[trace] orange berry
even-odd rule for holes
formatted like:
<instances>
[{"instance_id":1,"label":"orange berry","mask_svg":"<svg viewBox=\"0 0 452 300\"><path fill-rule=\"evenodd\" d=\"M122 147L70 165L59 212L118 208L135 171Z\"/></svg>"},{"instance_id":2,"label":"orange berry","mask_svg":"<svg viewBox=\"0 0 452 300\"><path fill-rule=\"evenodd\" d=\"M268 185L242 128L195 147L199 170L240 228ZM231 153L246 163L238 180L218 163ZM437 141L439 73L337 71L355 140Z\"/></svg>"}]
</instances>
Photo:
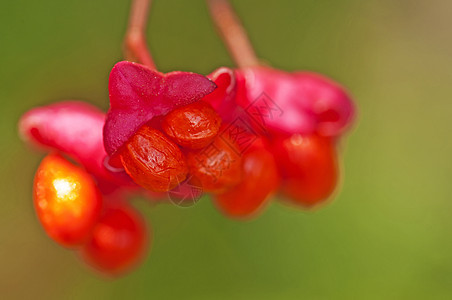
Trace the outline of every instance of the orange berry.
<instances>
[{"instance_id":1,"label":"orange berry","mask_svg":"<svg viewBox=\"0 0 452 300\"><path fill-rule=\"evenodd\" d=\"M83 258L91 265L100 271L114 275L118 275L129 270L138 264L145 255L148 244L148 238L149 234L142 216L134 209L123 204L116 207L108 208L103 215L94 229L91 239L82 249Z\"/></svg>"},{"instance_id":2,"label":"orange berry","mask_svg":"<svg viewBox=\"0 0 452 300\"><path fill-rule=\"evenodd\" d=\"M101 208L101 197L97 187L93 179L87 172L71 163L59 155L51 154L46 157L41 163L36 173L34 183L34 203L37 214L40 221L48 235L57 242L64 246L70 247L79 245L85 242L89 236L94 225L98 218Z\"/></svg>"},{"instance_id":3,"label":"orange berry","mask_svg":"<svg viewBox=\"0 0 452 300\"><path fill-rule=\"evenodd\" d=\"M163 120L162 127L165 133L175 141L178 145L192 149L199 149L205 147L212 142L212 141L218 133L221 125L221 119L220 117L209 104L203 101L199 101L176 109L167 114Z\"/></svg>"},{"instance_id":4,"label":"orange berry","mask_svg":"<svg viewBox=\"0 0 452 300\"><path fill-rule=\"evenodd\" d=\"M277 140L274 154L279 166L284 179L282 186L283 192L288 196L296 203L309 207L317 204L327 199L333 192L337 184L339 174L336 151L331 139L314 135L303 136L297 134L285 139Z\"/></svg>"},{"instance_id":5,"label":"orange berry","mask_svg":"<svg viewBox=\"0 0 452 300\"><path fill-rule=\"evenodd\" d=\"M222 136L217 136L211 144L204 148L199 150L189 152L187 155L187 163L189 168L189 172L193 175L193 180L202 187L204 191L218 193L224 192L239 183L242 177L241 166L241 158L239 154L239 150L236 144L229 140L225 140Z\"/></svg>"},{"instance_id":6,"label":"orange berry","mask_svg":"<svg viewBox=\"0 0 452 300\"><path fill-rule=\"evenodd\" d=\"M242 158L243 172L243 180L236 186L229 190L225 193L217 195L215 198L217 206L228 216L237 217L248 217L257 213L271 196L277 189L279 185L279 179L278 170L273 156L269 151L263 148L254 149L245 153Z\"/></svg>"},{"instance_id":7,"label":"orange berry","mask_svg":"<svg viewBox=\"0 0 452 300\"><path fill-rule=\"evenodd\" d=\"M174 188L186 178L187 174L187 167L184 156L178 146L168 138L160 131L145 125L138 130L127 143L120 155L125 170L136 183L141 186L152 191L160 192L167 191Z\"/></svg>"}]
</instances>

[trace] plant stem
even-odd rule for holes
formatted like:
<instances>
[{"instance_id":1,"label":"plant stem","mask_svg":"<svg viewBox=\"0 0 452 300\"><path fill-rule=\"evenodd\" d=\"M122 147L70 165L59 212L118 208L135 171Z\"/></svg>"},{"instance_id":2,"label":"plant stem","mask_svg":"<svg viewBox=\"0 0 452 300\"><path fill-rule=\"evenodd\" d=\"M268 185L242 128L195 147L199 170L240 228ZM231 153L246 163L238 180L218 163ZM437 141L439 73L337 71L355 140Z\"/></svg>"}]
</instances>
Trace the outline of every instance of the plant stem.
<instances>
[{"instance_id":1,"label":"plant stem","mask_svg":"<svg viewBox=\"0 0 452 300\"><path fill-rule=\"evenodd\" d=\"M236 64L241 68L259 65L259 62L247 34L235 12L228 0L206 0L210 11L211 16L221 36Z\"/></svg>"},{"instance_id":2,"label":"plant stem","mask_svg":"<svg viewBox=\"0 0 452 300\"><path fill-rule=\"evenodd\" d=\"M146 27L148 19L148 13L151 2L151 0L132 0L132 3L129 18L129 22L124 41L124 56L126 60L138 62L147 66L155 70L156 68L146 42Z\"/></svg>"}]
</instances>

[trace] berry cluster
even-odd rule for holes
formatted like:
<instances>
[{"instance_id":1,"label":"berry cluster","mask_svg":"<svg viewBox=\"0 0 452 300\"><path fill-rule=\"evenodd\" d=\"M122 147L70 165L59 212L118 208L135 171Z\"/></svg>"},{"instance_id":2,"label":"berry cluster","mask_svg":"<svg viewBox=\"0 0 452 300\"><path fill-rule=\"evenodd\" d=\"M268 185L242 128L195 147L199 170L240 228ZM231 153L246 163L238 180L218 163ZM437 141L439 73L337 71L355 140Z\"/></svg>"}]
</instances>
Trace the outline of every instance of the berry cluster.
<instances>
[{"instance_id":1,"label":"berry cluster","mask_svg":"<svg viewBox=\"0 0 452 300\"><path fill-rule=\"evenodd\" d=\"M130 195L138 194L160 202L173 202L177 198L179 204L199 198L203 192L208 192L219 210L228 217L247 219L255 217L278 191L283 199L304 208L312 207L326 201L336 189L339 179L337 143L352 121L354 113L352 101L342 87L321 75L304 72L287 73L249 62L238 59L239 68L234 70L223 66L207 76L179 71L164 74L156 70L142 40L134 47L134 43L126 43L136 60L147 65L126 61L118 62L111 71L109 81L110 108L106 115L86 103L67 101L31 110L22 117L19 127L23 139L51 152L41 163L36 173L33 192L35 208L39 219L48 235L61 245L75 249L86 262L103 272L111 274L121 274L136 265L145 254L150 244L150 234L143 218L128 202ZM230 8L225 0L210 0L212 13L221 31L226 31L221 17L215 18L218 10L231 14ZM193 195L193 187L198 189Z\"/></svg>"},{"instance_id":2,"label":"berry cluster","mask_svg":"<svg viewBox=\"0 0 452 300\"><path fill-rule=\"evenodd\" d=\"M97 269L110 274L121 274L135 265L145 255L150 235L144 220L141 216L129 203L126 198L128 193L138 191L131 179L120 174L110 172L104 165L106 155L102 141L102 131L105 115L96 108L82 102L64 101L55 104L30 110L21 118L19 126L21 135L27 142L51 152L42 161L35 175L33 194L35 208L38 218L49 236L62 246L76 250L85 261ZM78 166L71 162L68 158L77 162Z\"/></svg>"},{"instance_id":3,"label":"berry cluster","mask_svg":"<svg viewBox=\"0 0 452 300\"><path fill-rule=\"evenodd\" d=\"M133 208L126 204L112 203L102 212L102 198L93 178L82 169L72 164L57 154L50 154L42 162L37 171L34 184L34 203L37 214L44 228L51 238L66 247L80 247L81 254L91 264L111 273L119 273L125 270L135 263L144 252L148 234L142 218Z\"/></svg>"},{"instance_id":4,"label":"berry cluster","mask_svg":"<svg viewBox=\"0 0 452 300\"><path fill-rule=\"evenodd\" d=\"M350 122L352 110L351 102L343 90L319 75L307 74L287 74L280 72L283 77L279 83L278 72L260 68L254 71L253 81L239 76L248 71L224 69L212 76L213 81L188 73L183 75L186 81L183 89L171 89L172 99L157 91L168 91L167 82L157 78L171 78L173 74L161 74L142 65L128 62L119 62L110 73L110 94L111 108L107 115L104 131L104 142L112 164L120 170L124 169L134 182L144 188L154 192L167 192L186 183L197 186L204 191L212 194L219 207L229 216L246 217L253 215L279 187L289 200L305 207L313 206L327 199L336 188L339 172L335 141ZM266 93L254 98L255 89L261 89ZM188 83L193 84L190 97L186 88ZM222 107L227 101L231 102L226 110ZM215 91L209 83L216 83ZM269 115L276 110L276 116ZM197 79L187 79L193 76Z\"/></svg>"}]
</instances>

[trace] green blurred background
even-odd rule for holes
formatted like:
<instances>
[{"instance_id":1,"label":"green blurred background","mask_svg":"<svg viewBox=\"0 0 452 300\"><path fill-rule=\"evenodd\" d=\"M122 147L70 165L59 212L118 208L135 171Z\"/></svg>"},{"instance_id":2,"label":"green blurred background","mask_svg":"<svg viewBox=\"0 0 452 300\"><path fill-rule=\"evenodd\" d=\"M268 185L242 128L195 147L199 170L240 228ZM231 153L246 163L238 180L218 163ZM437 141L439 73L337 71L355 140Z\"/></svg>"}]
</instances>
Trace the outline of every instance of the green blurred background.
<instances>
[{"instance_id":1,"label":"green blurred background","mask_svg":"<svg viewBox=\"0 0 452 300\"><path fill-rule=\"evenodd\" d=\"M325 73L346 85L355 97L359 110L359 123L349 137L344 154L345 179L341 193L332 204L314 212L305 213L274 202L256 221L239 222L223 218L206 198L189 210L169 205L152 206L141 200L134 201L154 227L154 243L151 254L142 266L128 276L115 280L107 279L88 269L70 252L56 245L45 235L34 214L31 197L33 174L43 154L31 151L18 139L16 125L21 114L32 107L64 99L84 99L106 109L108 105L107 77L112 65L121 58L121 43L127 20L129 1L97 0L58 1L54 0L2 0L0 12L0 193L0 294L2 299L61 299L65 298L110 299L130 298L175 299L452 299L452 184L451 95L452 73L452 1L390 0L292 0L232 1L249 32L259 56L274 66L288 70L307 69ZM206 74L221 65L234 66L212 26L203 0L154 0L147 37L155 59L161 71L189 70Z\"/></svg>"}]
</instances>

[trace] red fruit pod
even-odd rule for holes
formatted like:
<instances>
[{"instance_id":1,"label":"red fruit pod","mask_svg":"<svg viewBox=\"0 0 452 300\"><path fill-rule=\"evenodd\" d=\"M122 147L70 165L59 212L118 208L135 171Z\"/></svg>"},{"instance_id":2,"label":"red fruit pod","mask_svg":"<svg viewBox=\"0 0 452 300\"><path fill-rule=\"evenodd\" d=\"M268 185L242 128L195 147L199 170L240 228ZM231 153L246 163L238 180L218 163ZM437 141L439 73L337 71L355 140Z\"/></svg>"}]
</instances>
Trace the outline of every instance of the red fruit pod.
<instances>
[{"instance_id":1,"label":"red fruit pod","mask_svg":"<svg viewBox=\"0 0 452 300\"><path fill-rule=\"evenodd\" d=\"M286 138L277 140L274 144L274 154L275 158L278 162L278 166L283 177L282 190L293 202L306 207L310 207L325 201L334 191L338 181L339 171L336 151L332 139L313 135L304 136L296 134Z\"/></svg>"},{"instance_id":2,"label":"red fruit pod","mask_svg":"<svg viewBox=\"0 0 452 300\"><path fill-rule=\"evenodd\" d=\"M70 247L81 245L88 239L92 229L98 218L100 213L102 203L100 193L93 179L87 172L71 163L59 155L53 154L47 156L41 163L37 171L35 176L33 193L35 209L39 219L45 230L50 237L63 246Z\"/></svg>"},{"instance_id":3,"label":"red fruit pod","mask_svg":"<svg viewBox=\"0 0 452 300\"><path fill-rule=\"evenodd\" d=\"M187 163L189 168L189 172L193 175L192 180L206 192L221 193L225 191L239 183L242 177L240 152L236 144L225 136L218 135L211 144L204 148L199 150L189 152L187 155Z\"/></svg>"},{"instance_id":4,"label":"red fruit pod","mask_svg":"<svg viewBox=\"0 0 452 300\"><path fill-rule=\"evenodd\" d=\"M237 104L245 109L248 114L258 126L257 127L277 136L283 133L288 134L312 134L317 133L324 136L340 136L349 127L353 120L355 112L354 104L345 89L338 84L322 75L310 72L297 72L291 73L260 66L236 70L237 88Z\"/></svg>"},{"instance_id":5,"label":"red fruit pod","mask_svg":"<svg viewBox=\"0 0 452 300\"><path fill-rule=\"evenodd\" d=\"M275 161L271 153L262 146L254 147L245 153L242 158L243 178L240 183L225 193L221 194L215 196L215 201L219 209L226 215L232 217L239 217L239 218L255 216L263 207L268 201L272 195L278 188L280 179Z\"/></svg>"},{"instance_id":6,"label":"red fruit pod","mask_svg":"<svg viewBox=\"0 0 452 300\"><path fill-rule=\"evenodd\" d=\"M221 125L221 118L207 102L200 101L176 109L167 114L162 121L162 125L163 131L179 145L191 149L199 149L208 146L218 133Z\"/></svg>"},{"instance_id":7,"label":"red fruit pod","mask_svg":"<svg viewBox=\"0 0 452 300\"><path fill-rule=\"evenodd\" d=\"M133 180L141 186L152 191L158 192L167 191L174 188L186 178L188 169L183 154L176 144L170 140L161 132L146 125L144 125L136 132L126 144L120 155L122 163L126 171Z\"/></svg>"},{"instance_id":8,"label":"red fruit pod","mask_svg":"<svg viewBox=\"0 0 452 300\"><path fill-rule=\"evenodd\" d=\"M126 204L121 204L116 206L108 208L104 213L95 227L91 238L88 242L81 250L82 258L90 265L101 272L113 275L120 275L130 270L140 262L144 257L148 248L150 239L148 230L142 217L136 210Z\"/></svg>"}]
</instances>

